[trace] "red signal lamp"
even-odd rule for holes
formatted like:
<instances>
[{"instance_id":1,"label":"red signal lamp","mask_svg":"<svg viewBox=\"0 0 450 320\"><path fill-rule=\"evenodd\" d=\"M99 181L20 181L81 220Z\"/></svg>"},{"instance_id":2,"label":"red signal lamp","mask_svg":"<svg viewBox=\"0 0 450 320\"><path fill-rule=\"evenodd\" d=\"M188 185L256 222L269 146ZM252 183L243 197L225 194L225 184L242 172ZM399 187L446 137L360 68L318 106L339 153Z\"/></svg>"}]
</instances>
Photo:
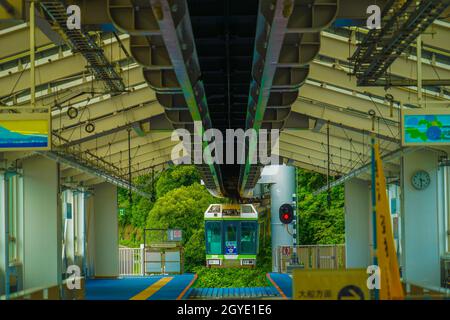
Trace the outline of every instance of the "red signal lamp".
<instances>
[{"instance_id":1,"label":"red signal lamp","mask_svg":"<svg viewBox=\"0 0 450 320\"><path fill-rule=\"evenodd\" d=\"M292 205L286 203L281 206L280 205L279 214L280 221L284 224L289 224L293 221L294 217L294 212Z\"/></svg>"}]
</instances>

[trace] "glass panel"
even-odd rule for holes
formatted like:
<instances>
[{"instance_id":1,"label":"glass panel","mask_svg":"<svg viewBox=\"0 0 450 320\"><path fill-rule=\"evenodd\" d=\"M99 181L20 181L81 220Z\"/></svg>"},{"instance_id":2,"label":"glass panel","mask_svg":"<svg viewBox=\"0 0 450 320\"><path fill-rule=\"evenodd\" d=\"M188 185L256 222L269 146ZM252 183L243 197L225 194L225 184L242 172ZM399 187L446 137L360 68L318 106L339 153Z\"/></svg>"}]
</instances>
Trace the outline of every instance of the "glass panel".
<instances>
[{"instance_id":1,"label":"glass panel","mask_svg":"<svg viewBox=\"0 0 450 320\"><path fill-rule=\"evenodd\" d=\"M253 209L251 205L242 205L241 208L242 213L254 213Z\"/></svg>"},{"instance_id":2,"label":"glass panel","mask_svg":"<svg viewBox=\"0 0 450 320\"><path fill-rule=\"evenodd\" d=\"M225 238L225 254L238 254L237 249L237 229L235 224L228 224L226 225Z\"/></svg>"},{"instance_id":3,"label":"glass panel","mask_svg":"<svg viewBox=\"0 0 450 320\"><path fill-rule=\"evenodd\" d=\"M220 205L212 205L209 210L208 212L211 213L220 213Z\"/></svg>"},{"instance_id":4,"label":"glass panel","mask_svg":"<svg viewBox=\"0 0 450 320\"><path fill-rule=\"evenodd\" d=\"M221 229L221 223L219 222L207 222L206 225L206 253L209 254L221 254L222 252Z\"/></svg>"},{"instance_id":5,"label":"glass panel","mask_svg":"<svg viewBox=\"0 0 450 320\"><path fill-rule=\"evenodd\" d=\"M18 190L17 185L18 176L14 176L8 179L8 183L9 187L8 192L8 209L9 217L8 221L9 231L9 261L11 262L16 261L17 257L17 219L18 211L17 194Z\"/></svg>"},{"instance_id":6,"label":"glass panel","mask_svg":"<svg viewBox=\"0 0 450 320\"><path fill-rule=\"evenodd\" d=\"M240 250L240 254L256 254L257 252L257 223L255 222L241 222L241 229Z\"/></svg>"}]
</instances>

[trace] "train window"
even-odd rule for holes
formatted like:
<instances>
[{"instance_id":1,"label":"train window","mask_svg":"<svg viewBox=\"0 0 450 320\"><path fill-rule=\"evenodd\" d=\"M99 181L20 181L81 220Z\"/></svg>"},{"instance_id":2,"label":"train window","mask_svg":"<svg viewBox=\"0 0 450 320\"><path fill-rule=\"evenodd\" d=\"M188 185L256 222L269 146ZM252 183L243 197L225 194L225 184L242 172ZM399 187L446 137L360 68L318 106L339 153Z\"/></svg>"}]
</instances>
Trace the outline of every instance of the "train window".
<instances>
[{"instance_id":1,"label":"train window","mask_svg":"<svg viewBox=\"0 0 450 320\"><path fill-rule=\"evenodd\" d=\"M209 210L208 212L211 213L220 213L220 205L212 205Z\"/></svg>"},{"instance_id":2,"label":"train window","mask_svg":"<svg viewBox=\"0 0 450 320\"><path fill-rule=\"evenodd\" d=\"M241 229L240 250L240 254L256 254L257 252L257 228L258 226L256 222L252 222L248 221L249 222L241 222Z\"/></svg>"},{"instance_id":3,"label":"train window","mask_svg":"<svg viewBox=\"0 0 450 320\"><path fill-rule=\"evenodd\" d=\"M209 254L221 254L222 252L221 222L214 222L208 221L206 224L206 253Z\"/></svg>"},{"instance_id":4,"label":"train window","mask_svg":"<svg viewBox=\"0 0 450 320\"><path fill-rule=\"evenodd\" d=\"M254 213L253 209L251 205L242 205L241 208L242 213Z\"/></svg>"},{"instance_id":5,"label":"train window","mask_svg":"<svg viewBox=\"0 0 450 320\"><path fill-rule=\"evenodd\" d=\"M238 240L237 235L237 227L236 223L230 222L232 223L226 223L225 226L225 254L236 254L238 253L237 249L237 244Z\"/></svg>"},{"instance_id":6,"label":"train window","mask_svg":"<svg viewBox=\"0 0 450 320\"><path fill-rule=\"evenodd\" d=\"M222 212L224 216L239 216L240 214L239 210L235 209L223 209Z\"/></svg>"}]
</instances>

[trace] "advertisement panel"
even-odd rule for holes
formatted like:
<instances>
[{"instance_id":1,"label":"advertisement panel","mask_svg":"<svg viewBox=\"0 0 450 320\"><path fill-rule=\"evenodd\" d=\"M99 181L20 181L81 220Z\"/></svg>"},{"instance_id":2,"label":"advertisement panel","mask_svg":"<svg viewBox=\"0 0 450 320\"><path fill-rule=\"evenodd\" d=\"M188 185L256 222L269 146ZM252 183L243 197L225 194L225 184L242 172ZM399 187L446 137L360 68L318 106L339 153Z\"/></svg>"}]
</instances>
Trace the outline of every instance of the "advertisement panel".
<instances>
[{"instance_id":1,"label":"advertisement panel","mask_svg":"<svg viewBox=\"0 0 450 320\"><path fill-rule=\"evenodd\" d=\"M26 151L49 150L51 147L51 121L48 113L19 113L15 114L7 113L0 114L0 152L5 151Z\"/></svg>"},{"instance_id":2,"label":"advertisement panel","mask_svg":"<svg viewBox=\"0 0 450 320\"><path fill-rule=\"evenodd\" d=\"M435 145L450 145L450 108L425 108L423 109L413 109L403 110L402 115L402 146L408 146Z\"/></svg>"}]
</instances>

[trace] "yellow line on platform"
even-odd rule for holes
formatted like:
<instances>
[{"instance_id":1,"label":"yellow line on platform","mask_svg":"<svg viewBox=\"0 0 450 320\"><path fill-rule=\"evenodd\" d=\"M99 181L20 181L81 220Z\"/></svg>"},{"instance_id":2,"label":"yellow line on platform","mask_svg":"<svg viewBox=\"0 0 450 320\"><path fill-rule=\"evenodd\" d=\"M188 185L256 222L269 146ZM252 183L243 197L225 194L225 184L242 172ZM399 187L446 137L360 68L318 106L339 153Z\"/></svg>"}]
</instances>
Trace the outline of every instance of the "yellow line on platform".
<instances>
[{"instance_id":1,"label":"yellow line on platform","mask_svg":"<svg viewBox=\"0 0 450 320\"><path fill-rule=\"evenodd\" d=\"M149 298L158 291L169 282L174 278L172 277L164 277L154 283L147 288L136 295L129 300L146 300Z\"/></svg>"}]
</instances>

